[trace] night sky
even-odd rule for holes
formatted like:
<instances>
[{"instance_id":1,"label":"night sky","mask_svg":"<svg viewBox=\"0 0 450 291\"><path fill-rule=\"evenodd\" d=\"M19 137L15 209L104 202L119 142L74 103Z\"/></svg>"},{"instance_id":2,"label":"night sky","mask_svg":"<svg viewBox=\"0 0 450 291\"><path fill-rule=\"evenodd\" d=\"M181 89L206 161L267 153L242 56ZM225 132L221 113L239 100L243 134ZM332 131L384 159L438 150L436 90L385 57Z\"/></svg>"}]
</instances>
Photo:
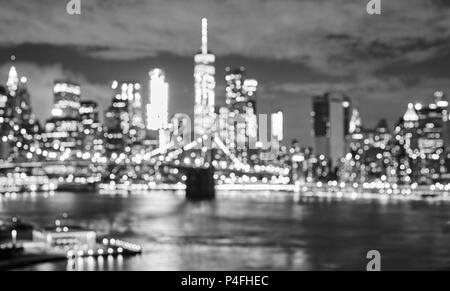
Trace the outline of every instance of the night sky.
<instances>
[{"instance_id":1,"label":"night sky","mask_svg":"<svg viewBox=\"0 0 450 291\"><path fill-rule=\"evenodd\" d=\"M408 102L430 101L435 90L450 92L450 0L382 0L382 15L371 16L366 13L366 0L141 0L81 0L82 15L71 16L66 13L67 0L0 0L0 81L5 84L12 54L17 58L16 64L19 74L27 77L34 110L42 123L50 114L53 100L51 83L58 78L70 78L81 83L83 99L99 101L103 111L111 101L112 93L109 87L112 80L137 80L146 84L149 70L157 66L165 70L170 87L170 113L183 112L192 114L194 97L193 78L193 56L200 48L200 25L202 17L209 17L210 48L217 56L217 103L224 103L224 70L226 66L246 66L249 77L258 79L261 86L258 95L258 108L261 114L281 109L286 113L285 133L287 140L299 139L303 145L311 145L311 96L335 89L342 90L360 106L364 127L372 127L382 118L387 118L391 126L404 113Z\"/></svg>"}]
</instances>

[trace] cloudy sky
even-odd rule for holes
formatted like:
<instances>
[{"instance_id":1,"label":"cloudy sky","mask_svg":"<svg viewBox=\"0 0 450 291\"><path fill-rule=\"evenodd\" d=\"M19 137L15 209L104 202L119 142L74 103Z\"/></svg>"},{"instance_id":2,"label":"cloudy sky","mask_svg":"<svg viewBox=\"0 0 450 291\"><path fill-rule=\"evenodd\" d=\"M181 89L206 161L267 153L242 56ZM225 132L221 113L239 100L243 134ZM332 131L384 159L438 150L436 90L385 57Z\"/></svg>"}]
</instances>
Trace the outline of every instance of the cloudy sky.
<instances>
[{"instance_id":1,"label":"cloudy sky","mask_svg":"<svg viewBox=\"0 0 450 291\"><path fill-rule=\"evenodd\" d=\"M113 96L108 87L112 80L137 80L145 83L149 69L156 67L164 69L171 87L170 113L193 113L193 56L200 48L200 23L202 17L208 17L210 25L210 48L217 56L218 103L224 98L224 67L229 66L247 66L248 76L258 79L261 85L257 103L262 114L281 109L286 112L286 139L299 138L304 145L311 145L310 128L311 96L335 89L344 90L360 107L365 127L372 127L381 118L387 118L392 125L404 112L407 103L413 101L430 101L434 90L450 91L450 2L446 0L382 0L382 15L371 16L366 13L367 0L81 0L81 15L67 15L66 8L67 0L0 0L0 82L5 83L12 53L17 57L16 65L20 74L28 77L34 108L41 121L50 115L52 103L52 84L54 79L63 77L72 78L82 84L83 98L97 100L104 110Z\"/></svg>"}]
</instances>

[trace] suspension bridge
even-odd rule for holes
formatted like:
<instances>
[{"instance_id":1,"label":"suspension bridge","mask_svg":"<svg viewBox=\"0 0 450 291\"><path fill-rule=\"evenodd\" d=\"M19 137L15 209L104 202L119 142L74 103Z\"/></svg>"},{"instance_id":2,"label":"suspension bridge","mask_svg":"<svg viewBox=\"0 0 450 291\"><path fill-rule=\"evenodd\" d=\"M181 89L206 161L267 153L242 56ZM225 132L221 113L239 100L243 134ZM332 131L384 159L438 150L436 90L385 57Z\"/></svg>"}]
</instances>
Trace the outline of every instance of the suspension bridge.
<instances>
[{"instance_id":1,"label":"suspension bridge","mask_svg":"<svg viewBox=\"0 0 450 291\"><path fill-rule=\"evenodd\" d=\"M212 134L204 136L184 145L173 141L150 151L143 151L133 154L119 154L112 158L59 148L58 154L30 145L16 141L29 137L26 131L16 128L15 133L23 136L13 138L16 147L20 147L21 157L0 164L0 173L38 173L53 178L61 185L68 184L95 184L103 182L111 182L114 178L121 177L132 180L155 175L157 170L174 174L180 177L186 186L186 196L190 199L212 199L215 195L215 186L219 183L236 183L232 178L241 177L242 182L254 182L263 181L274 184L289 183L289 169L273 161L262 164L253 164L243 161L234 154L217 135Z\"/></svg>"}]
</instances>

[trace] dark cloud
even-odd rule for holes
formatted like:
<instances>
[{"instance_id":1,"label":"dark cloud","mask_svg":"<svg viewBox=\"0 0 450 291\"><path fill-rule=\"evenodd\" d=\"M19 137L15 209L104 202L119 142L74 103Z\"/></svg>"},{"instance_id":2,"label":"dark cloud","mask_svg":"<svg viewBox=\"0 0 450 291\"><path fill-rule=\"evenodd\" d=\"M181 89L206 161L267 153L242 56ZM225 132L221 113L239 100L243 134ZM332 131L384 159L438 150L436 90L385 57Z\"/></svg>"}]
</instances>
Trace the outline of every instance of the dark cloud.
<instances>
[{"instance_id":1,"label":"dark cloud","mask_svg":"<svg viewBox=\"0 0 450 291\"><path fill-rule=\"evenodd\" d=\"M437 45L445 47L445 40L450 37L450 12L444 2L415 0L383 1L383 15L374 17L365 13L365 1L343 0L328 1L306 0L301 1L283 0L274 1L252 0L233 1L173 0L134 1L112 0L82 1L82 16L69 16L65 11L66 1L54 0L33 1L15 0L3 4L0 13L0 32L2 44L43 43L58 45L73 45L87 48L85 53L106 58L139 58L166 51L189 56L199 43L199 21L202 16L210 17L211 45L215 52L222 55L232 54L303 61L315 68L328 71L339 68L341 72L346 69L341 67L340 61L346 61L351 57L388 59L399 57L416 59L418 50L434 49Z\"/></svg>"}]
</instances>

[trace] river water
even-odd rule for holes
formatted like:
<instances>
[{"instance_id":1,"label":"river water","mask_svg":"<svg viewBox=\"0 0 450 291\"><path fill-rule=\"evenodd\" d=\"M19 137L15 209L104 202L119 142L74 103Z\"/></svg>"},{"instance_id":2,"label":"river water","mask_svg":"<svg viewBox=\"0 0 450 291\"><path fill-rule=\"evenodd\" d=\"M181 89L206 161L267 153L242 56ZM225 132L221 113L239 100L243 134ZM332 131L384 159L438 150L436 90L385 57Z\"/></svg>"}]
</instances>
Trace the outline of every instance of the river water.
<instances>
[{"instance_id":1,"label":"river water","mask_svg":"<svg viewBox=\"0 0 450 291\"><path fill-rule=\"evenodd\" d=\"M144 251L142 255L130 258L102 259L84 259L70 265L66 262L46 263L25 268L25 270L272 270L365 270L368 262L366 255L369 250L378 250L381 254L382 270L440 270L450 268L450 203L437 201L414 201L370 199L347 199L302 197L295 199L291 194L275 193L263 195L255 193L234 193L230 195L220 195L216 201L205 203L187 203L180 193L164 192L153 192L143 195L117 196L91 194L59 193L52 195L19 195L14 198L0 198L0 217L16 216L41 226L50 225L63 213L67 213L73 222L105 232L110 232L111 236L142 245Z\"/></svg>"}]
</instances>

